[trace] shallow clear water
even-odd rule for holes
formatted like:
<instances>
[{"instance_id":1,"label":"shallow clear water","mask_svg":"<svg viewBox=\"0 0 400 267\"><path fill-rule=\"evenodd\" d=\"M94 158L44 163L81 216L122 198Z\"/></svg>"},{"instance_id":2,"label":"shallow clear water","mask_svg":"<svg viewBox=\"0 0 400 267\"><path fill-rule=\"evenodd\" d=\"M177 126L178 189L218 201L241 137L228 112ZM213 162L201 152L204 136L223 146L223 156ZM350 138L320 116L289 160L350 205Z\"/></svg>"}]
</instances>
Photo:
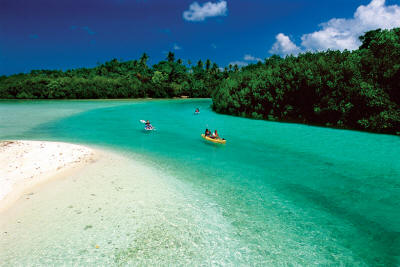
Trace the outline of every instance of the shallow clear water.
<instances>
[{"instance_id":1,"label":"shallow clear water","mask_svg":"<svg viewBox=\"0 0 400 267\"><path fill-rule=\"evenodd\" d=\"M380 135L299 125L252 120L216 114L210 110L211 100L155 100L147 101L0 101L0 139L31 139L54 140L86 144L110 149L124 155L121 160L103 159L74 178L53 183L9 213L7 219L0 217L0 224L7 232L0 241L0 256L8 264L101 264L201 265L373 265L396 266L400 263L400 139L395 136ZM226 145L218 145L206 142L200 136L206 127L217 131L228 140ZM158 130L149 133L144 131L139 119L149 119ZM202 111L200 115L192 114L197 107ZM43 226L38 218L46 218ZM22 241L23 236L31 236Z\"/></svg>"}]
</instances>

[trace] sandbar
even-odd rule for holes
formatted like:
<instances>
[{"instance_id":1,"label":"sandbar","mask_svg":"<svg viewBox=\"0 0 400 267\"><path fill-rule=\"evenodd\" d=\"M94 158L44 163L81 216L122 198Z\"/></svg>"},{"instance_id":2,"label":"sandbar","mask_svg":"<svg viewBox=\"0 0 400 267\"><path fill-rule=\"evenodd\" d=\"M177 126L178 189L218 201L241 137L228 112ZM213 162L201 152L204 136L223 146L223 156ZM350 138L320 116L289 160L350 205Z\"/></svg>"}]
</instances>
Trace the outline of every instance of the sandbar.
<instances>
[{"instance_id":1,"label":"sandbar","mask_svg":"<svg viewBox=\"0 0 400 267\"><path fill-rule=\"evenodd\" d=\"M7 208L22 196L29 198L30 191L35 187L56 177L64 176L71 172L79 169L89 163L95 161L98 154L96 150L81 145L59 142L38 141L16 140L10 140L6 141L0 141L0 212Z\"/></svg>"}]
</instances>

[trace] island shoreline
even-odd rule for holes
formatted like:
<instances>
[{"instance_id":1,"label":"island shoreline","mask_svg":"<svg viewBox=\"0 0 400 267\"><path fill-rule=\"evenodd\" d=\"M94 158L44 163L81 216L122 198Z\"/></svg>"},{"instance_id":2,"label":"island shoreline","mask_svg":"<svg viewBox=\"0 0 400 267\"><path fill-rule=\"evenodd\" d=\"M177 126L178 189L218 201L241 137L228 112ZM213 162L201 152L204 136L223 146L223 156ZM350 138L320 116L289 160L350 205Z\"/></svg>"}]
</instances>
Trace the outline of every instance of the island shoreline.
<instances>
[{"instance_id":1,"label":"island shoreline","mask_svg":"<svg viewBox=\"0 0 400 267\"><path fill-rule=\"evenodd\" d=\"M27 198L39 190L41 186L55 180L68 178L71 175L79 171L86 166L97 161L102 154L99 150L76 144L61 142L24 140L0 140L0 214L9 209L23 197Z\"/></svg>"}]
</instances>

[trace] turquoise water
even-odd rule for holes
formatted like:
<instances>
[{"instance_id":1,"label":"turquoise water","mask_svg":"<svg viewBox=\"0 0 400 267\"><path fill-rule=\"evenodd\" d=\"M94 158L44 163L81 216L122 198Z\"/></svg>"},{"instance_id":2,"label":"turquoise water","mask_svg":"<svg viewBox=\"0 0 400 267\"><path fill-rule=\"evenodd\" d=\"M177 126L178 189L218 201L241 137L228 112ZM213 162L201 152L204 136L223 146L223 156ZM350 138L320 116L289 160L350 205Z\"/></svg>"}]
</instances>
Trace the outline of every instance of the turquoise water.
<instances>
[{"instance_id":1,"label":"turquoise water","mask_svg":"<svg viewBox=\"0 0 400 267\"><path fill-rule=\"evenodd\" d=\"M0 139L17 139L54 140L85 144L107 148L139 161L158 173L161 182L172 191L179 188L157 204L147 207L148 216L154 216L152 209L160 208L154 220L167 221L176 220L176 229L163 228L161 236L168 232L168 238L180 241L163 254L158 246L146 247L147 254L136 263L152 264L195 265L330 265L399 266L400 260L400 137L245 119L216 114L210 110L211 100L199 100L103 101L0 101ZM115 264L129 264L140 258L134 249L147 235L137 229L140 223L136 221L135 232L113 254L96 260L97 264L106 263L111 256ZM227 139L227 145L210 144L199 136L206 128L218 130L221 136ZM144 131L139 119L149 119L157 130L149 133ZM123 224L125 218L114 208L108 211L110 216ZM14 256L8 251L3 255L12 265ZM202 111L200 115L192 114L197 107ZM122 176L120 182L132 186ZM46 248L40 251L46 255ZM64 262L59 257L57 263ZM169 203L168 207L160 203Z\"/></svg>"}]
</instances>

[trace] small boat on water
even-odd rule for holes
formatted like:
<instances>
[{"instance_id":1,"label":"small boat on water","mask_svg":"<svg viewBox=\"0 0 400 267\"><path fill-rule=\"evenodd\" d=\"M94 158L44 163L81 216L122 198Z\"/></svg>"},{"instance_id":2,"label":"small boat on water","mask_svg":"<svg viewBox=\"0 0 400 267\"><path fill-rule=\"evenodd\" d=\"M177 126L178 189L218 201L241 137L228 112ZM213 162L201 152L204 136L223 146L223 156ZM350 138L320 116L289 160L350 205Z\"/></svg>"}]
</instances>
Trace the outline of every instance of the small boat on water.
<instances>
[{"instance_id":1,"label":"small boat on water","mask_svg":"<svg viewBox=\"0 0 400 267\"><path fill-rule=\"evenodd\" d=\"M156 129L151 125L149 121L147 119L147 123L145 120L140 120L141 123L145 124L144 130L147 131L152 131Z\"/></svg>"},{"instance_id":2,"label":"small boat on water","mask_svg":"<svg viewBox=\"0 0 400 267\"><path fill-rule=\"evenodd\" d=\"M208 136L205 136L205 134L201 134L202 138L208 141L215 143L221 144L225 144L226 142L226 140L224 139L216 138L212 138Z\"/></svg>"}]
</instances>

